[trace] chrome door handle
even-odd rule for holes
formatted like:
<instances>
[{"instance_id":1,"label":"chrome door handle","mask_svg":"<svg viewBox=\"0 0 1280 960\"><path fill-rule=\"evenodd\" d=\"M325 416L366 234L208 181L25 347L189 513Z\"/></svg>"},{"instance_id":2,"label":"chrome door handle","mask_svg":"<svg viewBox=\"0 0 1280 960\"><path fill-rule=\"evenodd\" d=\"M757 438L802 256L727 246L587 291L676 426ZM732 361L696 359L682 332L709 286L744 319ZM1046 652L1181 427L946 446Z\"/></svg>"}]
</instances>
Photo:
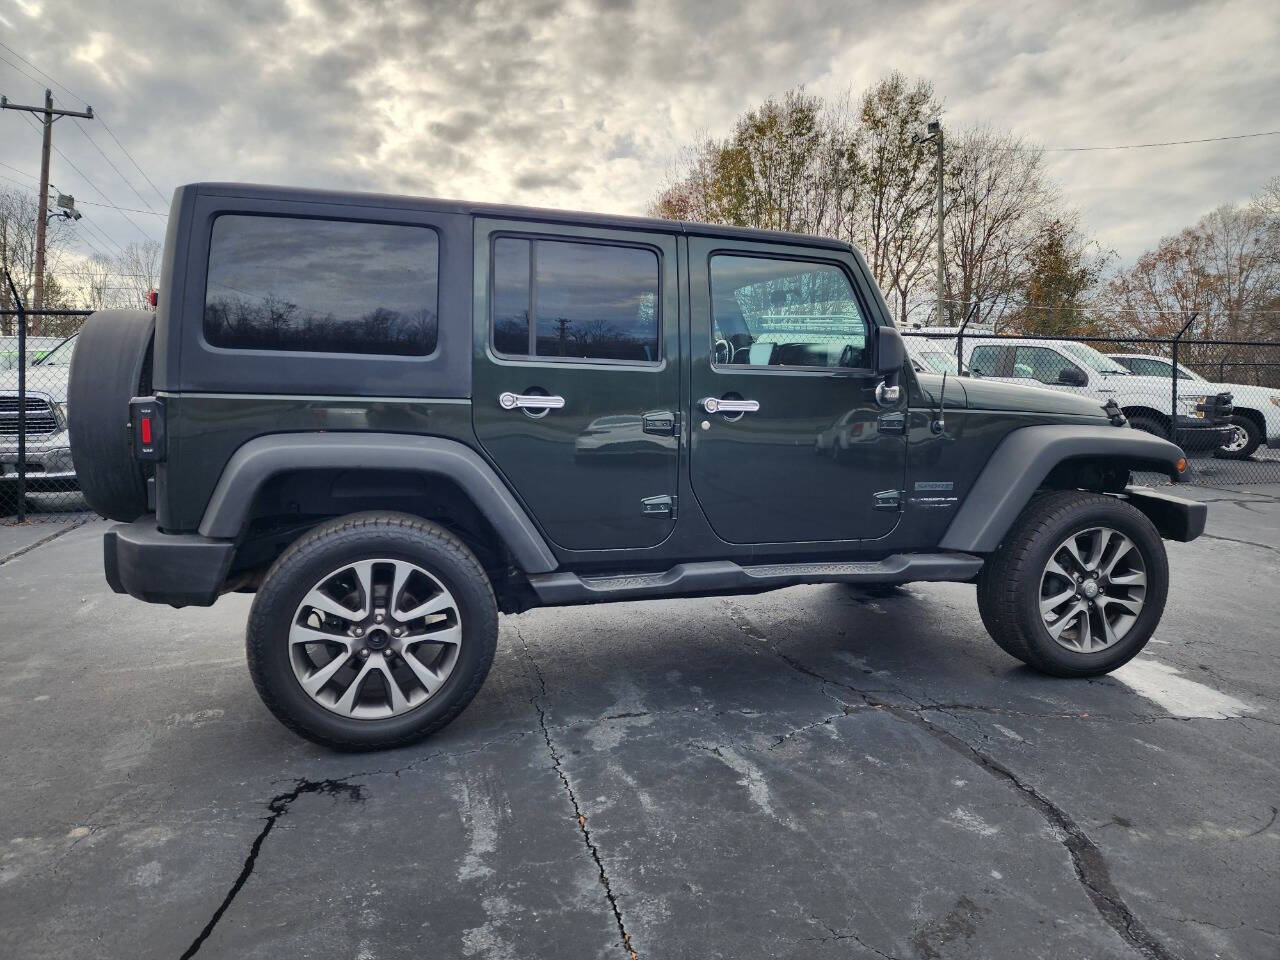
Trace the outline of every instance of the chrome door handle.
<instances>
[{"instance_id":1,"label":"chrome door handle","mask_svg":"<svg viewBox=\"0 0 1280 960\"><path fill-rule=\"evenodd\" d=\"M518 394L508 391L500 394L498 401L500 406L505 410L520 409L539 409L543 410L560 409L565 406L565 399L560 396L548 395Z\"/></svg>"},{"instance_id":2,"label":"chrome door handle","mask_svg":"<svg viewBox=\"0 0 1280 960\"><path fill-rule=\"evenodd\" d=\"M735 413L758 412L760 408L759 402L752 400L733 400L708 397L701 401L704 410L709 413Z\"/></svg>"}]
</instances>

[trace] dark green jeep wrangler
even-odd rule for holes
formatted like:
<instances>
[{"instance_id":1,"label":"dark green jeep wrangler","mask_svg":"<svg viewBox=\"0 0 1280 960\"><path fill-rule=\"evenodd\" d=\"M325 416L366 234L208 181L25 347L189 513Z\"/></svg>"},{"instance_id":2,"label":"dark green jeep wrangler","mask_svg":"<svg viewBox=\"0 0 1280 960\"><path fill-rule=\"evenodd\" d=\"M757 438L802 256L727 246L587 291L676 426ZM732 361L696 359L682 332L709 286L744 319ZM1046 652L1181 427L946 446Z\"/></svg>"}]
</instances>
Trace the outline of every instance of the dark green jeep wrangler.
<instances>
[{"instance_id":1,"label":"dark green jeep wrangler","mask_svg":"<svg viewBox=\"0 0 1280 960\"><path fill-rule=\"evenodd\" d=\"M999 646L1036 669L1064 677L1102 674L1135 657L1155 629L1165 604L1169 574L1162 539L1190 540L1203 531L1205 507L1130 484L1134 470L1176 475L1186 465L1178 446L1128 427L1118 411L1063 393L914 372L864 261L848 244L766 231L467 203L224 184L183 186L172 203L157 314L103 312L88 319L70 373L70 426L74 457L88 502L119 523L104 536L106 577L114 589L153 603L210 605L225 591L256 592L247 633L249 669L266 704L297 733L340 748L401 745L442 728L476 695L494 657L498 615L548 605L761 591L801 583L975 582L982 619Z\"/></svg>"}]
</instances>

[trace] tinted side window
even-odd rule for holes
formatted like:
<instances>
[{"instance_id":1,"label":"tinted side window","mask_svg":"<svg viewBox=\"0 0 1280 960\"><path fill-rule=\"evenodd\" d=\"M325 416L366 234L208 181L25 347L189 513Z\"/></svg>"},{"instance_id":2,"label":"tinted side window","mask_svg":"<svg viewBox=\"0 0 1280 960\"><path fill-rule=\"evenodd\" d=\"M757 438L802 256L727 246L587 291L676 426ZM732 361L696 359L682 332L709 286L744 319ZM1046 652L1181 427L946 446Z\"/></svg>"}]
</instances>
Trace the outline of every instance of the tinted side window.
<instances>
[{"instance_id":1,"label":"tinted side window","mask_svg":"<svg viewBox=\"0 0 1280 960\"><path fill-rule=\"evenodd\" d=\"M655 362L660 358L658 309L659 267L657 255L649 249L582 242L497 238L493 252L493 347L497 353L513 356Z\"/></svg>"},{"instance_id":2,"label":"tinted side window","mask_svg":"<svg viewBox=\"0 0 1280 960\"><path fill-rule=\"evenodd\" d=\"M1172 377L1172 363L1146 358L1127 358L1121 362L1137 375L1143 375L1167 377ZM1180 376L1185 379L1185 375Z\"/></svg>"},{"instance_id":3,"label":"tinted side window","mask_svg":"<svg viewBox=\"0 0 1280 960\"><path fill-rule=\"evenodd\" d=\"M224 215L213 221L205 299L204 336L212 346L245 349L403 355L429 355L436 346L439 242L435 230L424 227L280 217Z\"/></svg>"},{"instance_id":4,"label":"tinted side window","mask_svg":"<svg viewBox=\"0 0 1280 960\"><path fill-rule=\"evenodd\" d=\"M1053 349L1042 347L1017 346L1015 350L1013 376L1034 379L1046 384L1059 384L1064 370L1072 370L1080 374L1087 381L1087 377L1079 367Z\"/></svg>"},{"instance_id":5,"label":"tinted side window","mask_svg":"<svg viewBox=\"0 0 1280 960\"><path fill-rule=\"evenodd\" d=\"M846 275L839 267L829 264L744 256L716 255L710 260L715 363L757 366L831 367L860 368L870 366L867 325Z\"/></svg>"},{"instance_id":6,"label":"tinted side window","mask_svg":"<svg viewBox=\"0 0 1280 960\"><path fill-rule=\"evenodd\" d=\"M1003 348L996 346L985 346L977 346L972 352L969 365L971 372L977 375L993 376L997 375L999 350Z\"/></svg>"}]
</instances>

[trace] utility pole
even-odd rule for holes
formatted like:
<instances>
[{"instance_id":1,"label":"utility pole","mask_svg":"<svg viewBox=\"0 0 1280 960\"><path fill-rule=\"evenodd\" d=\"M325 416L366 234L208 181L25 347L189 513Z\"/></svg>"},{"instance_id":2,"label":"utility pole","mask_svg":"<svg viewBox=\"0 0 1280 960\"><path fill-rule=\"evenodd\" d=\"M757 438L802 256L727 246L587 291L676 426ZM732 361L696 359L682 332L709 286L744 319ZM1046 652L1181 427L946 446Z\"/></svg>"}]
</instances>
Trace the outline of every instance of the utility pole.
<instances>
[{"instance_id":1,"label":"utility pole","mask_svg":"<svg viewBox=\"0 0 1280 960\"><path fill-rule=\"evenodd\" d=\"M932 141L935 147L936 162L937 248L937 292L938 314L937 325L941 327L947 325L944 321L945 289L944 217L944 137L940 121L932 121L927 124L926 133L913 135L913 142L920 144Z\"/></svg>"},{"instance_id":2,"label":"utility pole","mask_svg":"<svg viewBox=\"0 0 1280 960\"><path fill-rule=\"evenodd\" d=\"M944 137L940 122L934 121L929 126L930 132L934 135L936 151L937 207L937 280L939 295L939 321L941 325L944 307L945 275L944 242ZM953 311L947 309L948 315Z\"/></svg>"},{"instance_id":3,"label":"utility pole","mask_svg":"<svg viewBox=\"0 0 1280 960\"><path fill-rule=\"evenodd\" d=\"M93 119L93 111L91 105L83 112L54 108L51 90L46 88L43 107L9 103L6 96L0 96L0 109L18 110L42 115L43 132L39 195L39 211L37 216L33 308L36 312L44 308L45 251L48 216L49 173L52 127L55 120L64 116Z\"/></svg>"}]
</instances>

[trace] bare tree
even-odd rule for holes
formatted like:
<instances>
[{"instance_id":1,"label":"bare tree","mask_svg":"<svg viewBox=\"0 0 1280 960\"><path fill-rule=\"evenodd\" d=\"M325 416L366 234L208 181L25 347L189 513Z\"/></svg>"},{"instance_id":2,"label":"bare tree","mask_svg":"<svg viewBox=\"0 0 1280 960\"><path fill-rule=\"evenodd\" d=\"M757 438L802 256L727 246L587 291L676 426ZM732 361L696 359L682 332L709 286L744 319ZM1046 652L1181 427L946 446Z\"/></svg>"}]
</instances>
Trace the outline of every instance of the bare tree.
<instances>
[{"instance_id":1,"label":"bare tree","mask_svg":"<svg viewBox=\"0 0 1280 960\"><path fill-rule=\"evenodd\" d=\"M953 318L995 326L1017 309L1015 303L1028 283L1032 252L1045 230L1061 220L1056 193L1045 172L1042 150L1019 137L978 126L951 140L945 177L946 197L945 243L948 261L947 296Z\"/></svg>"}]
</instances>

